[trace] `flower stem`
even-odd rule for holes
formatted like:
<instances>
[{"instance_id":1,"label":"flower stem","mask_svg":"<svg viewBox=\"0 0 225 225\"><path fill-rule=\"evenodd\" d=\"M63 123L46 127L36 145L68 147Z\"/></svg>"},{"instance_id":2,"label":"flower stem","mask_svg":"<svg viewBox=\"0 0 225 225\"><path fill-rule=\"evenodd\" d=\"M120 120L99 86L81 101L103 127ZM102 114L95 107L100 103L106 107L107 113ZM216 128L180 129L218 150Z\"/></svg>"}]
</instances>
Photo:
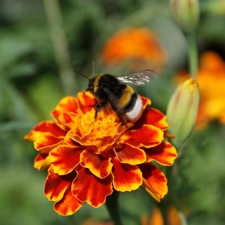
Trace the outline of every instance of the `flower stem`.
<instances>
[{"instance_id":1,"label":"flower stem","mask_svg":"<svg viewBox=\"0 0 225 225\"><path fill-rule=\"evenodd\" d=\"M166 172L168 172L167 176L169 181L168 185L168 189L169 199L170 203L175 206L177 210L181 221L181 225L188 225L187 221L181 206L180 205L179 201L178 201L176 193L174 188L175 182L173 172L173 168L175 167L167 167L168 171Z\"/></svg>"},{"instance_id":2,"label":"flower stem","mask_svg":"<svg viewBox=\"0 0 225 225\"><path fill-rule=\"evenodd\" d=\"M118 192L114 190L112 195L111 195L107 197L106 206L111 218L115 225L123 225L121 219L119 211L118 198L119 194Z\"/></svg>"},{"instance_id":3,"label":"flower stem","mask_svg":"<svg viewBox=\"0 0 225 225\"><path fill-rule=\"evenodd\" d=\"M197 43L197 40L195 31L193 31L189 33L188 32L187 37L189 53L189 67L190 73L193 78L195 78L197 77L198 61Z\"/></svg>"}]
</instances>

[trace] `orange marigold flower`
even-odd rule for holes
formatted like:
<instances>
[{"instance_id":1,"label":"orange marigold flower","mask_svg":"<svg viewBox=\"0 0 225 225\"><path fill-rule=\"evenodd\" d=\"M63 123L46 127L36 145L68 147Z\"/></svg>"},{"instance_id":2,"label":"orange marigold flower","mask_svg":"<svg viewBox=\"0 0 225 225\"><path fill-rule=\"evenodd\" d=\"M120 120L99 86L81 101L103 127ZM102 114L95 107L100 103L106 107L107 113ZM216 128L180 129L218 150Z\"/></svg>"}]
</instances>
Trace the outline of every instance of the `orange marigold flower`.
<instances>
[{"instance_id":1,"label":"orange marigold flower","mask_svg":"<svg viewBox=\"0 0 225 225\"><path fill-rule=\"evenodd\" d=\"M196 124L197 124L197 128L204 128L210 120L217 120L224 124L225 124L225 100L224 102L225 96L225 63L222 59L217 53L213 52L206 52L201 55L200 62L200 66L198 70L197 78L198 84L199 82L200 96L201 96L200 101ZM181 77L186 78L190 75L186 72L182 72L178 74L179 80L181 80Z\"/></svg>"},{"instance_id":2,"label":"orange marigold flower","mask_svg":"<svg viewBox=\"0 0 225 225\"><path fill-rule=\"evenodd\" d=\"M158 69L167 62L167 54L166 52L160 43L157 35L150 30L145 28L131 28L129 29L125 29L118 32L108 40L103 49L103 63L110 65L115 65L122 62L126 60L135 60L144 67L143 64L150 66L151 68Z\"/></svg>"},{"instance_id":3,"label":"orange marigold flower","mask_svg":"<svg viewBox=\"0 0 225 225\"><path fill-rule=\"evenodd\" d=\"M40 123L32 129L25 139L34 142L34 148L39 152L36 158L33 166L39 170L44 168L48 168L48 175L45 182L44 193L49 200L54 202L54 208L56 212L62 215L70 215L76 212L85 202L94 207L98 207L105 203L107 196L112 194L114 188L118 192L132 191L137 189L142 185L158 202L167 192L167 180L164 174L154 165L150 162L155 161L164 166L169 166L173 164L174 160L177 156L176 149L168 142L164 140L164 132L168 127L165 115L156 109L147 107L150 103L149 98L141 97L143 104L143 111L142 115L138 121L124 125L116 113L110 107L102 109L98 114L98 116L95 120L95 109L96 101L93 95L88 92L80 92L77 97L66 97L61 100L51 114L55 122L45 121Z\"/></svg>"}]
</instances>

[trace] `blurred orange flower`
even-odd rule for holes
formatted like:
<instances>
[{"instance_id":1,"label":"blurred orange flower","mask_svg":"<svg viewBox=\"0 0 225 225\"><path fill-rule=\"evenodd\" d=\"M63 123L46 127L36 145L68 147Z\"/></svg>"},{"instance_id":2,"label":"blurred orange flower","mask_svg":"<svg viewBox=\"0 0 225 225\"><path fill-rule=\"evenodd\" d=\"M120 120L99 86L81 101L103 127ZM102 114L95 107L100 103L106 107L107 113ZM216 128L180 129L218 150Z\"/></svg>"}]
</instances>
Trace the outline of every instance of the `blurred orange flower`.
<instances>
[{"instance_id":1,"label":"blurred orange flower","mask_svg":"<svg viewBox=\"0 0 225 225\"><path fill-rule=\"evenodd\" d=\"M146 214L144 214L141 218L140 224L143 225L163 225L165 224L164 221L162 214L159 208L158 207L154 207L150 216L150 217ZM174 206L170 206L172 207L169 207L167 212L168 220L168 225L181 225L181 221L177 210ZM113 222L108 221L106 222L98 222L93 219L88 219L90 220L86 220L82 225L113 225ZM184 214L188 214L187 212Z\"/></svg>"},{"instance_id":2,"label":"blurred orange flower","mask_svg":"<svg viewBox=\"0 0 225 225\"><path fill-rule=\"evenodd\" d=\"M141 225L163 225L165 224L163 218L162 214L159 208L155 207L156 208L153 208L151 216L149 217L146 215L142 216L141 223ZM168 212L168 224L171 225L181 225L180 216L179 218L178 212L176 208L172 206L172 207L169 208L167 214Z\"/></svg>"},{"instance_id":3,"label":"blurred orange flower","mask_svg":"<svg viewBox=\"0 0 225 225\"><path fill-rule=\"evenodd\" d=\"M199 84L200 94L200 102L198 114L196 124L199 129L205 127L209 121L213 120L217 120L224 124L225 124L225 63L221 57L217 53L213 52L206 52L201 55L200 60L200 67L198 71L197 78ZM186 72L180 72L176 79L180 81L189 77L189 74Z\"/></svg>"},{"instance_id":4,"label":"blurred orange flower","mask_svg":"<svg viewBox=\"0 0 225 225\"><path fill-rule=\"evenodd\" d=\"M144 65L145 65L154 69L160 69L167 61L167 53L162 46L159 41L159 39L156 34L152 31L148 29L144 28L131 28L129 29L125 29L118 32L108 40L103 49L103 63L110 65L116 65L127 60L134 60L136 64L140 63L143 69Z\"/></svg>"},{"instance_id":5,"label":"blurred orange flower","mask_svg":"<svg viewBox=\"0 0 225 225\"><path fill-rule=\"evenodd\" d=\"M99 222L93 219L89 219L85 221L83 221L85 222L81 224L84 225L113 225L115 224L111 221L103 221Z\"/></svg>"},{"instance_id":6,"label":"blurred orange flower","mask_svg":"<svg viewBox=\"0 0 225 225\"><path fill-rule=\"evenodd\" d=\"M124 125L121 121L116 112L109 107L101 110L95 120L95 111L94 107L96 103L95 97L90 92L80 92L77 97L66 97L61 100L51 114L55 121L43 121L33 128L25 137L25 139L34 142L34 148L39 152L33 165L36 169L40 170L48 167L48 175L45 182L44 193L49 200L54 202L54 208L56 212L62 215L71 215L81 208L84 202L94 207L99 207L104 204L108 195L111 195L114 189L119 192L132 191L137 189L142 185L153 197L159 201L167 192L167 180L164 174L155 166L150 162L155 161L162 165L167 166L172 165L177 155L176 150L173 145L164 140L164 132L168 127L165 115L156 109L147 107L150 103L149 98L141 97L143 104L143 113L138 121Z\"/></svg>"}]
</instances>

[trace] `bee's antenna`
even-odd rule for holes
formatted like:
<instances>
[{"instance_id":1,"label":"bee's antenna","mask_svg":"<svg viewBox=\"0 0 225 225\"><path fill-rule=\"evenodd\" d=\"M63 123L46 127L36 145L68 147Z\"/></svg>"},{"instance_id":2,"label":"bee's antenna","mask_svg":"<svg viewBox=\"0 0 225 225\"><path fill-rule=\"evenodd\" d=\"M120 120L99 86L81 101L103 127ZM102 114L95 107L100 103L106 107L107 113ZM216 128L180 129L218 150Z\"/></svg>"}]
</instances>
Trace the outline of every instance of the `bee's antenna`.
<instances>
[{"instance_id":1,"label":"bee's antenna","mask_svg":"<svg viewBox=\"0 0 225 225\"><path fill-rule=\"evenodd\" d=\"M83 74L76 71L73 71L73 72L86 78L86 79L90 80L88 77Z\"/></svg>"},{"instance_id":2,"label":"bee's antenna","mask_svg":"<svg viewBox=\"0 0 225 225\"><path fill-rule=\"evenodd\" d=\"M94 77L95 73L95 62L93 60L92 66L93 70L92 77Z\"/></svg>"}]
</instances>

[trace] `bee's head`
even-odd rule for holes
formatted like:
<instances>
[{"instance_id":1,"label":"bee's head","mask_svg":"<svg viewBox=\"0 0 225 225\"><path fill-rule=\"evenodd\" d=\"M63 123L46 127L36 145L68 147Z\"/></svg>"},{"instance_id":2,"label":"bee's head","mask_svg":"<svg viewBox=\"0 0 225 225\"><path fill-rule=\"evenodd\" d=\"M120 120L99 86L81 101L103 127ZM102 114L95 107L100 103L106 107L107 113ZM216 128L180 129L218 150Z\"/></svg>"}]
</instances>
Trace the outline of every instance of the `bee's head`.
<instances>
[{"instance_id":1,"label":"bee's head","mask_svg":"<svg viewBox=\"0 0 225 225\"><path fill-rule=\"evenodd\" d=\"M88 88L87 87L86 91L90 91L90 92L94 93L94 82L95 80L94 79L90 79L89 81Z\"/></svg>"}]
</instances>

